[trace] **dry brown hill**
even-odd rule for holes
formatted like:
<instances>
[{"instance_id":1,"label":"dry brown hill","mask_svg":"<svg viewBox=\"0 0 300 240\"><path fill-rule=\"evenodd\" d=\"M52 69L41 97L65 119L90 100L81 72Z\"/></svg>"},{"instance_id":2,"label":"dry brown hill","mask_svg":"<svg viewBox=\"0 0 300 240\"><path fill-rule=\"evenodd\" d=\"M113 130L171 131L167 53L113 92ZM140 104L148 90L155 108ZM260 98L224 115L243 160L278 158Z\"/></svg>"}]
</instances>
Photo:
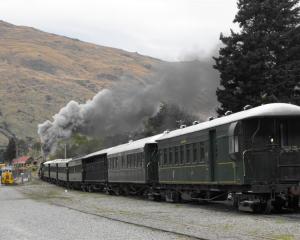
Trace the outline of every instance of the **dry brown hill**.
<instances>
[{"instance_id":1,"label":"dry brown hill","mask_svg":"<svg viewBox=\"0 0 300 240\"><path fill-rule=\"evenodd\" d=\"M72 99L82 102L90 98L102 88L113 82L121 81L124 76L137 81L141 81L151 74L159 60L134 53L112 48L100 46L65 37L47 33L32 28L13 25L0 20L0 128L6 128L22 139L27 136L36 138L37 124L49 118L63 106Z\"/></svg>"}]
</instances>

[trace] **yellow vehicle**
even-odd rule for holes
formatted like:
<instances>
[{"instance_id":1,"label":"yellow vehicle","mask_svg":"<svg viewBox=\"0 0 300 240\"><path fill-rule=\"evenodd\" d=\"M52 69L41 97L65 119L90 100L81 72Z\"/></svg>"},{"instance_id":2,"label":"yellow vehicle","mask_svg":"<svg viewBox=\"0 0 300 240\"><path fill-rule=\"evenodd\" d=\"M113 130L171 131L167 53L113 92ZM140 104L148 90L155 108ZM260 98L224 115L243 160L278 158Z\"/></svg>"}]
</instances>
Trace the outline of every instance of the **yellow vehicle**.
<instances>
[{"instance_id":1,"label":"yellow vehicle","mask_svg":"<svg viewBox=\"0 0 300 240\"><path fill-rule=\"evenodd\" d=\"M1 183L4 184L14 184L14 179L12 171L12 169L6 168L2 168Z\"/></svg>"}]
</instances>

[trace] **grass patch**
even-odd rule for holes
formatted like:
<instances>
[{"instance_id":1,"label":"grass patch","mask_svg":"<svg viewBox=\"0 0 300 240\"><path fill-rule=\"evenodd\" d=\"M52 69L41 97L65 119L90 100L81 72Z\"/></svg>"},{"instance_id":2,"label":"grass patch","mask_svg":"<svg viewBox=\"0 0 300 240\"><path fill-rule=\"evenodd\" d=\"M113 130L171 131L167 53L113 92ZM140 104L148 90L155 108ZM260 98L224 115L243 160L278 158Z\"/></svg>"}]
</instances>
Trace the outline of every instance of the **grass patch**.
<instances>
[{"instance_id":1,"label":"grass patch","mask_svg":"<svg viewBox=\"0 0 300 240\"><path fill-rule=\"evenodd\" d=\"M274 239L279 240L295 240L295 239L294 235L288 234L284 234L282 235L278 235L274 236Z\"/></svg>"}]
</instances>

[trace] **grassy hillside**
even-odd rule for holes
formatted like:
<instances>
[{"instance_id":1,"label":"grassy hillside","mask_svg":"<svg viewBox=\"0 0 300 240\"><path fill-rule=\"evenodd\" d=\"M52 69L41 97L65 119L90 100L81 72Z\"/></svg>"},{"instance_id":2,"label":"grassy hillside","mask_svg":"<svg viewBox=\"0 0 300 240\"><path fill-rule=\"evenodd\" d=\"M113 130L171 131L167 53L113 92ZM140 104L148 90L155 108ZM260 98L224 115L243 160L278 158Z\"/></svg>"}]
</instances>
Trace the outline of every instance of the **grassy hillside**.
<instances>
[{"instance_id":1,"label":"grassy hillside","mask_svg":"<svg viewBox=\"0 0 300 240\"><path fill-rule=\"evenodd\" d=\"M134 81L142 81L152 74L156 65L160 63L159 60L137 54L116 49L83 42L78 40L47 33L28 27L16 26L0 20L0 126L9 130L21 138L29 137L36 138L37 124L49 118L68 102L72 99L83 102L90 98L102 88L114 82L130 79ZM4 138L0 136L0 145Z\"/></svg>"}]
</instances>

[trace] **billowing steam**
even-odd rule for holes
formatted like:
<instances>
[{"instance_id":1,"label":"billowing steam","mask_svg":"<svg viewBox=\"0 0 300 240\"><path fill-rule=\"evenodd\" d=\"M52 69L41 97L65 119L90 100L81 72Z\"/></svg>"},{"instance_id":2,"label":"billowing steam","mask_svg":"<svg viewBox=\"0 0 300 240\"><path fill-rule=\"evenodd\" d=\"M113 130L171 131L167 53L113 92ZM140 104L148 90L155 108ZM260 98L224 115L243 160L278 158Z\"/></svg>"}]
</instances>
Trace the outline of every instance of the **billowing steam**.
<instances>
[{"instance_id":1,"label":"billowing steam","mask_svg":"<svg viewBox=\"0 0 300 240\"><path fill-rule=\"evenodd\" d=\"M215 95L216 88L218 84L218 74L212 67L212 61L198 61L179 63L168 63L160 66L155 76L147 80L145 84L134 84L128 79L123 81L117 85L113 85L111 88L102 90L91 99L82 105L72 100L54 116L52 122L48 120L38 126L38 133L43 144L45 154L49 153L60 139L67 139L75 132L82 133L88 135L109 135L136 130L141 126L145 118L152 116L156 113L161 102L165 102L175 104L194 114L199 115L199 118L206 116L216 108L217 103Z\"/></svg>"}]
</instances>

